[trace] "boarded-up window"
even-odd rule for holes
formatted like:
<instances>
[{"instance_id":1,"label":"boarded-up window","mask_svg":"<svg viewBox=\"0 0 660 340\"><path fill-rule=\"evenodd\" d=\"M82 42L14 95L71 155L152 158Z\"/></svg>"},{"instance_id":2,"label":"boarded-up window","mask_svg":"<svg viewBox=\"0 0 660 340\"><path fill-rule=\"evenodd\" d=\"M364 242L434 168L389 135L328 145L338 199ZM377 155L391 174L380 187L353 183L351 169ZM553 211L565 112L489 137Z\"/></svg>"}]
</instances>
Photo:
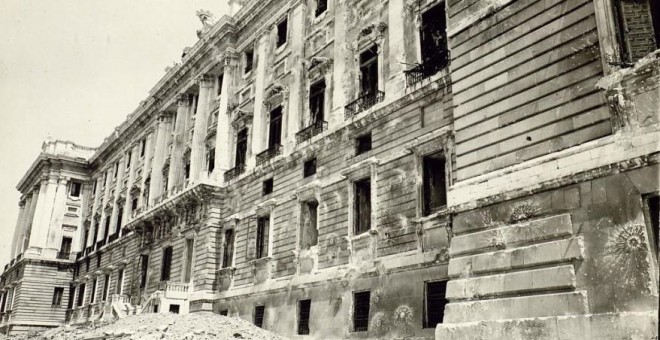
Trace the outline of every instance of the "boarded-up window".
<instances>
[{"instance_id":1,"label":"boarded-up window","mask_svg":"<svg viewBox=\"0 0 660 340\"><path fill-rule=\"evenodd\" d=\"M265 310L265 306L261 305L263 306L255 306L254 317L254 324L258 327L262 328L263 326L264 316Z\"/></svg>"},{"instance_id":2,"label":"boarded-up window","mask_svg":"<svg viewBox=\"0 0 660 340\"><path fill-rule=\"evenodd\" d=\"M428 215L446 206L446 187L445 164L444 153L440 152L423 157L423 211L424 215Z\"/></svg>"},{"instance_id":3,"label":"boarded-up window","mask_svg":"<svg viewBox=\"0 0 660 340\"><path fill-rule=\"evenodd\" d=\"M255 255L257 259L262 258L268 256L269 238L269 232L270 216L259 217L257 223L256 248L256 255Z\"/></svg>"},{"instance_id":4,"label":"boarded-up window","mask_svg":"<svg viewBox=\"0 0 660 340\"><path fill-rule=\"evenodd\" d=\"M375 94L378 89L378 55L377 46L375 45L360 54L361 93L363 95L370 95Z\"/></svg>"},{"instance_id":5,"label":"boarded-up window","mask_svg":"<svg viewBox=\"0 0 660 340\"><path fill-rule=\"evenodd\" d=\"M307 299L308 300L300 300L298 306L298 335L307 335L310 333L309 324L310 315L311 307L311 300Z\"/></svg>"},{"instance_id":6,"label":"boarded-up window","mask_svg":"<svg viewBox=\"0 0 660 340\"><path fill-rule=\"evenodd\" d=\"M370 179L366 178L355 182L354 187L355 194L354 201L354 234L359 235L371 229L371 192Z\"/></svg>"},{"instance_id":7,"label":"boarded-up window","mask_svg":"<svg viewBox=\"0 0 660 340\"><path fill-rule=\"evenodd\" d=\"M358 292L354 293L353 306L353 331L356 332L368 331L368 327L370 308L370 291L365 291L363 292Z\"/></svg>"},{"instance_id":8,"label":"boarded-up window","mask_svg":"<svg viewBox=\"0 0 660 340\"><path fill-rule=\"evenodd\" d=\"M303 202L301 206L301 216L300 249L305 250L318 244L318 202L314 201L309 201L307 202Z\"/></svg>"},{"instance_id":9,"label":"boarded-up window","mask_svg":"<svg viewBox=\"0 0 660 340\"><path fill-rule=\"evenodd\" d=\"M147 255L141 255L140 260L141 264L140 277L140 288L144 288L146 287L147 279L148 266L149 260L149 256Z\"/></svg>"},{"instance_id":10,"label":"boarded-up window","mask_svg":"<svg viewBox=\"0 0 660 340\"><path fill-rule=\"evenodd\" d=\"M234 229L229 229L225 231L224 236L223 253L223 257L222 268L227 268L231 266L233 261L234 247Z\"/></svg>"},{"instance_id":11,"label":"boarded-up window","mask_svg":"<svg viewBox=\"0 0 660 340\"><path fill-rule=\"evenodd\" d=\"M186 247L184 275L184 282L190 282L192 273L193 249L194 251L194 239L186 239Z\"/></svg>"},{"instance_id":12,"label":"boarded-up window","mask_svg":"<svg viewBox=\"0 0 660 340\"><path fill-rule=\"evenodd\" d=\"M310 86L310 115L311 125L315 123L324 121L324 113L325 91L326 86L324 80L320 80Z\"/></svg>"},{"instance_id":13,"label":"boarded-up window","mask_svg":"<svg viewBox=\"0 0 660 340\"><path fill-rule=\"evenodd\" d=\"M445 305L447 304L446 293L446 289L447 281L438 281L436 282L427 282L425 285L425 302L424 308L425 313L424 324L424 328L435 328L437 324L443 323L444 311Z\"/></svg>"},{"instance_id":14,"label":"boarded-up window","mask_svg":"<svg viewBox=\"0 0 660 340\"><path fill-rule=\"evenodd\" d=\"M238 132L237 137L236 149L235 160L235 166L237 167L244 166L246 161L247 143L247 136L248 132L247 129L243 129Z\"/></svg>"},{"instance_id":15,"label":"boarded-up window","mask_svg":"<svg viewBox=\"0 0 660 340\"><path fill-rule=\"evenodd\" d=\"M161 267L161 281L166 281L170 279L170 276L172 259L173 247L169 246L163 249L163 255Z\"/></svg>"},{"instance_id":16,"label":"boarded-up window","mask_svg":"<svg viewBox=\"0 0 660 340\"><path fill-rule=\"evenodd\" d=\"M55 287L54 290L52 302L52 306L54 307L58 307L61 306L63 297L64 288L62 287Z\"/></svg>"}]
</instances>

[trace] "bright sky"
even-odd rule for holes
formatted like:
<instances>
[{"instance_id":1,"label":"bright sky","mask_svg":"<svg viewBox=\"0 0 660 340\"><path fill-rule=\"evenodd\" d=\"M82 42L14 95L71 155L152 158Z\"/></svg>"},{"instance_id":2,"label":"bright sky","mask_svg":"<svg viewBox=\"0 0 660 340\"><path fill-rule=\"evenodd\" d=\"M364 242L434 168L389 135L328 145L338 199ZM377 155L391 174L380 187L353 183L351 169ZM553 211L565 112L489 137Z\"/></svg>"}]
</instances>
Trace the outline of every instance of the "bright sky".
<instances>
[{"instance_id":1,"label":"bright sky","mask_svg":"<svg viewBox=\"0 0 660 340\"><path fill-rule=\"evenodd\" d=\"M183 48L197 42L196 31L202 26L195 14L197 9L209 9L218 18L228 13L226 0L57 0L0 0L0 137L0 160L4 160L0 168L0 271L9 260L11 240L17 217L19 194L15 186L39 154L42 142L49 135L56 139L70 140L83 145L96 146L146 98L148 92L165 73L165 67L179 61Z\"/></svg>"}]
</instances>

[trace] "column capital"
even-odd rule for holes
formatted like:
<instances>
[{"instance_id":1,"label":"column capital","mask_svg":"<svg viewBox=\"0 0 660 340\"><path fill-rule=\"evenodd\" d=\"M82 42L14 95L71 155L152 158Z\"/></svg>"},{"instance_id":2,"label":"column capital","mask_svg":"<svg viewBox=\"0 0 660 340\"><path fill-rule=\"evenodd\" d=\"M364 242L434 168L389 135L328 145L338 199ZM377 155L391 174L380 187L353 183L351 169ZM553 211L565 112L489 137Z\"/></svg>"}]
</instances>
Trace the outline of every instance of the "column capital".
<instances>
[{"instance_id":1,"label":"column capital","mask_svg":"<svg viewBox=\"0 0 660 340\"><path fill-rule=\"evenodd\" d=\"M210 75L206 74L202 74L195 79L195 82L201 87L209 88L214 86L214 77Z\"/></svg>"},{"instance_id":2,"label":"column capital","mask_svg":"<svg viewBox=\"0 0 660 340\"><path fill-rule=\"evenodd\" d=\"M59 176L58 179L58 184L64 184L66 185L70 179L70 177L64 176Z\"/></svg>"},{"instance_id":3,"label":"column capital","mask_svg":"<svg viewBox=\"0 0 660 340\"><path fill-rule=\"evenodd\" d=\"M168 111L161 111L158 116L158 123L170 121L168 120L172 118L172 113Z\"/></svg>"},{"instance_id":4,"label":"column capital","mask_svg":"<svg viewBox=\"0 0 660 340\"><path fill-rule=\"evenodd\" d=\"M179 94L176 99L179 107L185 107L189 106L190 102L189 103L190 96L189 94L181 93L183 94Z\"/></svg>"},{"instance_id":5,"label":"column capital","mask_svg":"<svg viewBox=\"0 0 660 340\"><path fill-rule=\"evenodd\" d=\"M22 198L21 198L18 203L19 209L23 209L25 207L26 203L26 199Z\"/></svg>"},{"instance_id":6,"label":"column capital","mask_svg":"<svg viewBox=\"0 0 660 340\"><path fill-rule=\"evenodd\" d=\"M229 66L230 65L232 60L238 59L238 55L234 49L228 48L228 49L224 51L225 52L216 56L216 60L220 63L225 67Z\"/></svg>"}]
</instances>

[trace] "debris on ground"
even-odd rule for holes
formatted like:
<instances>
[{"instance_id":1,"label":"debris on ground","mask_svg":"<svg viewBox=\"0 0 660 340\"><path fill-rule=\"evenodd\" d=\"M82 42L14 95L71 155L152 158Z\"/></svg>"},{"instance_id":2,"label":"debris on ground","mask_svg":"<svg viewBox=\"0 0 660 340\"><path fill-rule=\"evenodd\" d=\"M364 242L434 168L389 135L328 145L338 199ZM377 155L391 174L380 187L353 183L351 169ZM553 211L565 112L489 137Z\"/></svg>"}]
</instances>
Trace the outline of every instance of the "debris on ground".
<instances>
[{"instance_id":1,"label":"debris on ground","mask_svg":"<svg viewBox=\"0 0 660 340\"><path fill-rule=\"evenodd\" d=\"M0 340L8 339L13 340L107 340L111 339L148 340L164 339L179 340L243 339L248 340L286 340L286 339L266 330L259 328L243 319L223 316L217 314L204 312L184 315L174 314L160 314L152 313L126 317L113 323L103 322L90 323L83 325L69 325L45 331L38 334L30 334L5 337L0 334Z\"/></svg>"}]
</instances>

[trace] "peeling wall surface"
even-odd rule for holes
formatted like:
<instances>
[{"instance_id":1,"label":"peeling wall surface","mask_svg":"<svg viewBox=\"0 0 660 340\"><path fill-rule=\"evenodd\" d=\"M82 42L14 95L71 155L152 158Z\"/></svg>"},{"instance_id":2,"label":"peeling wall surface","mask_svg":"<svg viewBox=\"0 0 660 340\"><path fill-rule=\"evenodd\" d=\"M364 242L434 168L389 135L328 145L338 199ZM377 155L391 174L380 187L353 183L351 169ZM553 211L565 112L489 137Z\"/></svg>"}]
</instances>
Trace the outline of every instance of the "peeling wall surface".
<instances>
[{"instance_id":1,"label":"peeling wall surface","mask_svg":"<svg viewBox=\"0 0 660 340\"><path fill-rule=\"evenodd\" d=\"M312 339L650 339L658 336L658 267L660 55L652 37L655 6L626 4L622 13L608 2L583 0L419 0L255 1L231 1L233 15L217 19L200 10L199 40L150 92L150 96L97 149L51 140L17 187L22 194L12 256L0 279L0 332L15 333L142 313L191 313L208 311L242 318L289 338ZM633 21L624 15L645 11L629 37L620 29ZM83 184L80 197L65 196L73 182ZM424 13L444 13L446 30L438 29L440 24ZM62 237L74 239L68 249Z\"/></svg>"}]
</instances>

